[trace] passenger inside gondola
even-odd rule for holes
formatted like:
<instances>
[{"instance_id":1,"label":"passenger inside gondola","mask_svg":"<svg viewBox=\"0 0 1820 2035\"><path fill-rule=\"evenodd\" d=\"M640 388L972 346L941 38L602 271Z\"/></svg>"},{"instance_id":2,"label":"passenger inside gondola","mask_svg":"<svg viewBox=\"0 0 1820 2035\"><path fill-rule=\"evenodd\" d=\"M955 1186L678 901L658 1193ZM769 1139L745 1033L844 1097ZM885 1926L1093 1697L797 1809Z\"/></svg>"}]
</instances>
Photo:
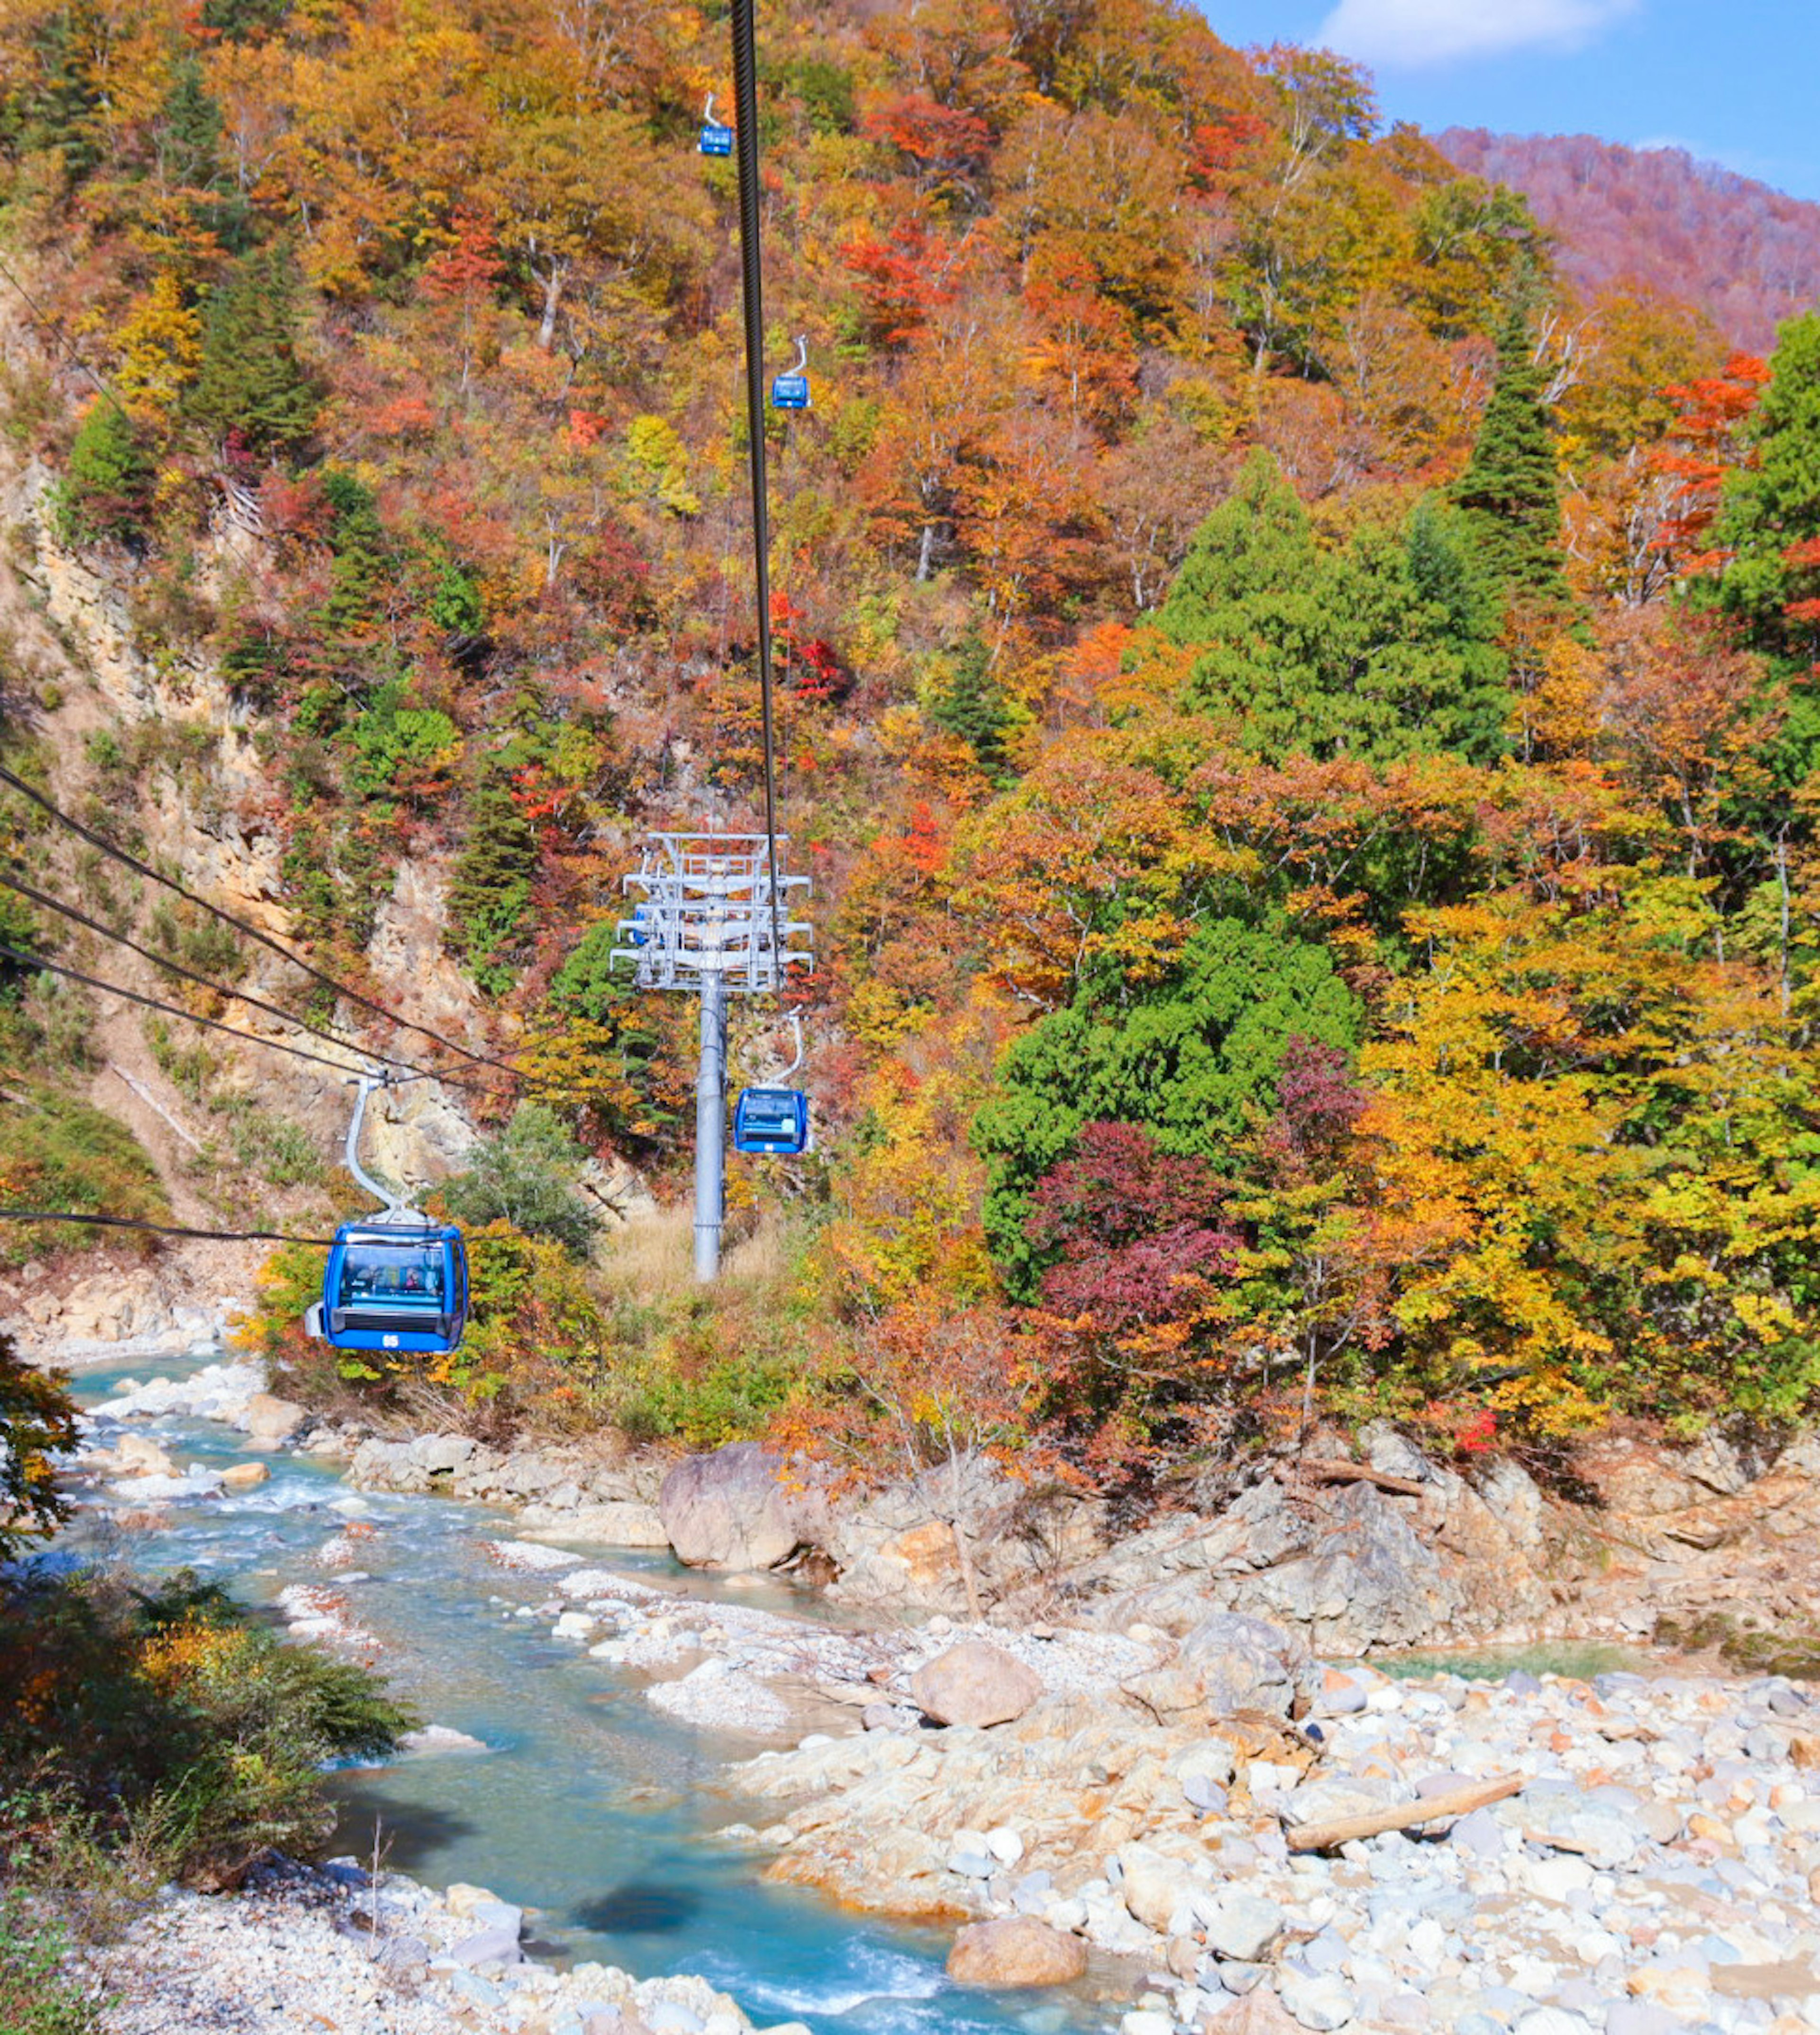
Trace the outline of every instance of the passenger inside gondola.
<instances>
[{"instance_id":1,"label":"passenger inside gondola","mask_svg":"<svg viewBox=\"0 0 1820 2035\"><path fill-rule=\"evenodd\" d=\"M382 1247L354 1246L345 1254L338 1306L344 1311L378 1299L393 1306L437 1307L441 1300L442 1281L439 1252L424 1252L415 1247L408 1252Z\"/></svg>"}]
</instances>

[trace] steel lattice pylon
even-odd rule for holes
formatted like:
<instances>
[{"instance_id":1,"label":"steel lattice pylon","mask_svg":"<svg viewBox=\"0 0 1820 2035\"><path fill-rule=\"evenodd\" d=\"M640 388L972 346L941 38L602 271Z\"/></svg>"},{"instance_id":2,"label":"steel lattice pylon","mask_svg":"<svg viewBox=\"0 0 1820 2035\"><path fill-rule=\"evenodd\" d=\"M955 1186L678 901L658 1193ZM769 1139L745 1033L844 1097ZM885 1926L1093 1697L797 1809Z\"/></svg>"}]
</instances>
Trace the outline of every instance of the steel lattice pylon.
<instances>
[{"instance_id":1,"label":"steel lattice pylon","mask_svg":"<svg viewBox=\"0 0 1820 2035\"><path fill-rule=\"evenodd\" d=\"M777 836L774 856L766 834L667 833L649 837L638 867L623 879L626 894L641 897L631 916L620 920L611 963L631 961L641 988L680 991L701 997L700 1060L697 1087L694 1266L697 1278L709 1281L717 1275L724 1212L727 996L784 992L794 976L813 970L812 926L789 915L790 899L807 897L810 878L783 874L787 836Z\"/></svg>"}]
</instances>

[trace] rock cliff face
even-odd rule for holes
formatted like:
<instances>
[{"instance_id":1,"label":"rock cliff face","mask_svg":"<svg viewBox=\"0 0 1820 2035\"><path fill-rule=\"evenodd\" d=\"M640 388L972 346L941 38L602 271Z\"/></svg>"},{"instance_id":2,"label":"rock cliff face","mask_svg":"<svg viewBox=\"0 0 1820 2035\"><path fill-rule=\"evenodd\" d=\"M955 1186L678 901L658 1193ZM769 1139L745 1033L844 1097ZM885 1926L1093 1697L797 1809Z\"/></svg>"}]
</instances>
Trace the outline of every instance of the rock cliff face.
<instances>
[{"instance_id":1,"label":"rock cliff face","mask_svg":"<svg viewBox=\"0 0 1820 2035\"><path fill-rule=\"evenodd\" d=\"M53 795L69 810L104 789L115 829L138 852L254 929L287 943L297 937L287 900L285 793L269 777L252 717L209 660L160 642L137 608L132 563L67 551L57 542L47 507L54 474L39 461L13 461L0 449L0 506L14 538L0 567L0 621L21 670L41 683L39 726L51 765ZM223 1314L212 1294L248 1291L259 1252L224 1266L219 1252L184 1247L157 1266L91 1264L78 1277L0 1277L0 1317L37 1356L78 1360L111 1344L176 1350L220 1329ZM199 1147L226 1142L205 1101L178 1089L148 1047L141 1013L103 995L96 1005L97 1071L77 1077L93 1104L127 1123L158 1164L178 1222L217 1227L222 1211L199 1191L190 1170ZM379 906L369 955L373 994L451 1037L479 1044L485 1031L475 988L445 947L448 857L408 859ZM477 1136L463 1094L423 1082L378 1098L369 1112L367 1159L374 1172L411 1191L435 1185L466 1164ZM325 1164L339 1162L351 1096L336 1074L284 1057L212 1040L221 1089L304 1131ZM224 528L197 545L196 587L211 599L260 581L264 542L243 530ZM592 1167L583 1187L609 1221L634 1217L653 1208L646 1184L632 1168ZM242 986L285 1004L301 980L280 957L243 942ZM130 955L111 950L104 976L149 994L162 991L154 970ZM107 737L133 758L133 783L97 774L91 743ZM279 1228L302 1200L259 1184L260 1213ZM50 887L75 892L84 887L54 836ZM260 1036L284 1035L279 1021L236 1008L232 1021ZM410 1053L426 1048L407 1034L392 1044ZM343 1012L353 1036L369 1035Z\"/></svg>"},{"instance_id":2,"label":"rock cliff face","mask_svg":"<svg viewBox=\"0 0 1820 2035\"><path fill-rule=\"evenodd\" d=\"M1179 1659L1130 1691L1161 1721L1206 1697L1200 1656L1211 1648L1232 1676L1248 1657L1243 1638L1250 1621L1265 1620L1323 1657L1562 1639L1647 1640L1661 1619L1820 1635L1820 1441L1798 1441L1767 1463L1751 1463L1717 1436L1677 1452L1614 1437L1582 1452L1578 1502L1547 1494L1508 1458L1480 1463L1467 1476L1428 1461L1391 1428L1365 1434L1359 1462L1333 1459L1258 1477L1224 1507L1166 1514L1140 1533L1115 1536L1102 1510L1074 1497L1041 1498L982 1471L963 1525L982 1589L1000 1616L1036 1622L1055 1616L1178 1645ZM607 1544L669 1545L687 1563L739 1570L797 1565L837 1572L832 1594L886 1616L962 1612L966 1605L946 1492L904 1483L864 1499L816 1487L812 1472L748 1443L671 1465L652 1456L611 1458L576 1445L502 1453L448 1435L360 1445L351 1473L357 1484L402 1489L440 1488L523 1506L528 1529ZM1225 1689L1228 1707L1270 1706L1280 1693L1261 1682Z\"/></svg>"},{"instance_id":3,"label":"rock cliff face","mask_svg":"<svg viewBox=\"0 0 1820 2035\"><path fill-rule=\"evenodd\" d=\"M1360 1460L1278 1466L1208 1511L1168 1513L1137 1534L1116 1535L1101 1508L1068 1493L1035 1493L980 1468L958 1511L984 1594L1003 1608L1036 1618L1057 1610L1113 1631L1141 1627L1181 1639L1218 1614L1270 1619L1323 1655L1566 1638L1646 1639L1663 1616L1820 1634L1820 1440L1800 1440L1766 1461L1750 1461L1717 1435L1680 1451L1611 1437L1581 1451L1577 1501L1547 1493L1511 1459L1492 1458L1463 1473L1430 1461L1390 1427L1378 1426L1361 1437ZM767 1566L814 1540L838 1571L833 1593L844 1601L888 1611L961 1611L965 1600L945 1474L932 1486L900 1483L867 1499L832 1498L748 1565ZM714 1483L721 1508L783 1503L754 1481L691 1469L687 1477ZM720 1533L730 1548L744 1529L724 1518Z\"/></svg>"}]
</instances>

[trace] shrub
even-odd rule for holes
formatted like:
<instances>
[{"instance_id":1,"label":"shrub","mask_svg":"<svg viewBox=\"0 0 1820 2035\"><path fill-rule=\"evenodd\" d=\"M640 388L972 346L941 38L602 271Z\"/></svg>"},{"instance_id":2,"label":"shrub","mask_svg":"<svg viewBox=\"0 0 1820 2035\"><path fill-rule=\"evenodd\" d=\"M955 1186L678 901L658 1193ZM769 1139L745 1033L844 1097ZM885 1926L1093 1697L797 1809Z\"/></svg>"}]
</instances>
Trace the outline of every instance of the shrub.
<instances>
[{"instance_id":1,"label":"shrub","mask_svg":"<svg viewBox=\"0 0 1820 2035\"><path fill-rule=\"evenodd\" d=\"M102 2027L100 2007L62 1969L67 1937L58 1924L39 1917L17 1890L0 1890L0 2027L9 2035L92 2035Z\"/></svg>"},{"instance_id":2,"label":"shrub","mask_svg":"<svg viewBox=\"0 0 1820 2035\"><path fill-rule=\"evenodd\" d=\"M5 1177L14 1206L84 1213L105 1213L156 1221L168 1220L169 1206L153 1161L129 1128L109 1114L44 1085L24 1089L18 1101L0 1101L0 1153L5 1154ZM43 1248L60 1249L111 1240L111 1232L59 1224L50 1238L29 1225L13 1225L0 1240L0 1262L21 1262Z\"/></svg>"},{"instance_id":3,"label":"shrub","mask_svg":"<svg viewBox=\"0 0 1820 2035\"><path fill-rule=\"evenodd\" d=\"M86 413L72 447L66 475L54 498L54 516L58 537L64 544L76 544L111 538L130 540L141 531L155 470L132 422L109 400L98 400Z\"/></svg>"},{"instance_id":4,"label":"shrub","mask_svg":"<svg viewBox=\"0 0 1820 2035\"><path fill-rule=\"evenodd\" d=\"M232 1885L268 1850L309 1850L333 1827L320 1770L330 1758L382 1756L416 1721L367 1669L280 1639L233 1604L220 1589L182 1574L147 1593L113 1572L13 1579L0 1606L14 1670L0 1686L0 1776L8 1780L0 1849L14 1874L55 1885L93 1870L94 1856L58 1837L67 1825L92 1831L103 1856L136 1853L147 1873L212 1888Z\"/></svg>"},{"instance_id":5,"label":"shrub","mask_svg":"<svg viewBox=\"0 0 1820 2035\"><path fill-rule=\"evenodd\" d=\"M442 1198L456 1220L479 1227L502 1221L526 1236L549 1238L578 1258L585 1254L599 1230L600 1217L577 1191L585 1157L554 1111L546 1104L521 1102L506 1128L476 1148L471 1168L445 1183Z\"/></svg>"}]
</instances>

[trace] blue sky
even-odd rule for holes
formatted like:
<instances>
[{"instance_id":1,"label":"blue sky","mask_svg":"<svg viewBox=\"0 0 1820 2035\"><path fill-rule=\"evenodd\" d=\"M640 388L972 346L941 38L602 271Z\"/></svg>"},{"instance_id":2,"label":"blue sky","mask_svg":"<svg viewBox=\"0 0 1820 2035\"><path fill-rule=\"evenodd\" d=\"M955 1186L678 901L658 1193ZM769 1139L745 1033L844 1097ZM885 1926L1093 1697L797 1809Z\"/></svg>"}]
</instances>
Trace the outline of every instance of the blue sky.
<instances>
[{"instance_id":1,"label":"blue sky","mask_svg":"<svg viewBox=\"0 0 1820 2035\"><path fill-rule=\"evenodd\" d=\"M1803 197L1820 201L1820 0L1200 0L1216 33L1242 46L1279 39L1330 47L1371 65L1386 119L1407 118L1433 131L1454 124L1516 133L1589 133L1632 145L1672 143Z\"/></svg>"}]
</instances>

